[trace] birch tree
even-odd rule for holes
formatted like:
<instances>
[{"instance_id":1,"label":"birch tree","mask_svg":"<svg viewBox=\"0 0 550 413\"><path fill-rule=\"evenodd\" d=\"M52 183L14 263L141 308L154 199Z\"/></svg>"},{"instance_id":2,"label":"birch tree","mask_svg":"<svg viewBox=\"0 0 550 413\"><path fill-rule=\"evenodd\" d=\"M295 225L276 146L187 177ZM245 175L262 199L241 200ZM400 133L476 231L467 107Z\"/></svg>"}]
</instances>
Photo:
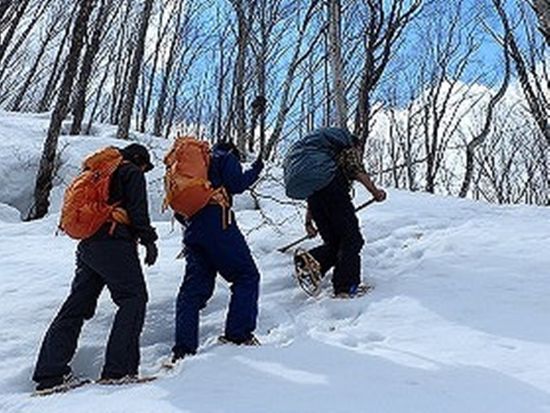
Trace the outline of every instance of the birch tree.
<instances>
[{"instance_id":1,"label":"birch tree","mask_svg":"<svg viewBox=\"0 0 550 413\"><path fill-rule=\"evenodd\" d=\"M341 128L346 128L348 116L347 109L346 92L343 65L342 56L341 27L341 5L339 0L328 0L328 15L329 59L332 76L332 85L336 114L336 118L335 125Z\"/></svg>"},{"instance_id":2,"label":"birch tree","mask_svg":"<svg viewBox=\"0 0 550 413\"><path fill-rule=\"evenodd\" d=\"M145 50L145 44L148 27L154 0L145 0L140 20L138 34L133 52L132 62L130 68L130 73L123 105L121 109L121 114L117 134L118 139L128 139L130 126L133 113L137 89L142 66L143 58Z\"/></svg>"}]
</instances>

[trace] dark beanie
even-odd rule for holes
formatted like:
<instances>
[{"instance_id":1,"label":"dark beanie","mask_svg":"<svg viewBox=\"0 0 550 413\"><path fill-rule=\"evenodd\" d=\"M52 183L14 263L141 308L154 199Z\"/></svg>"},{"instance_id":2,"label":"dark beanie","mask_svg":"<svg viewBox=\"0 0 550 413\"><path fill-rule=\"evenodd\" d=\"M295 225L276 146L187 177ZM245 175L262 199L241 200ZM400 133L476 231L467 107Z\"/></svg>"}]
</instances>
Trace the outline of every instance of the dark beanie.
<instances>
[{"instance_id":1,"label":"dark beanie","mask_svg":"<svg viewBox=\"0 0 550 413\"><path fill-rule=\"evenodd\" d=\"M223 140L218 142L213 146L212 150L215 151L219 151L227 153L233 153L240 160L242 160L242 156L239 150L236 145L232 142L227 140Z\"/></svg>"},{"instance_id":2,"label":"dark beanie","mask_svg":"<svg viewBox=\"0 0 550 413\"><path fill-rule=\"evenodd\" d=\"M133 163L139 167L145 166L145 173L151 170L155 167L151 162L151 158L149 152L145 146L135 143L133 143L120 150L124 159L129 161Z\"/></svg>"}]
</instances>

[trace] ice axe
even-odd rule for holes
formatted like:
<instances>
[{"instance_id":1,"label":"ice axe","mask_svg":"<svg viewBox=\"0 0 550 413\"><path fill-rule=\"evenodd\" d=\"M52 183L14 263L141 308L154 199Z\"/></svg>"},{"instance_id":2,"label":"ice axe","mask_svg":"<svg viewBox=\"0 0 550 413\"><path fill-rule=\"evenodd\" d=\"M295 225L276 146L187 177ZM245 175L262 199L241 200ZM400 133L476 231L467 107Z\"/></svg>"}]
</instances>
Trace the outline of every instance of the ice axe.
<instances>
[{"instance_id":1,"label":"ice axe","mask_svg":"<svg viewBox=\"0 0 550 413\"><path fill-rule=\"evenodd\" d=\"M309 235L306 235L301 238L293 242L278 249L279 252L284 253L290 249L294 247L311 238ZM355 212L357 212L363 209L364 209L373 203L377 201L374 198L368 201L367 201L355 208Z\"/></svg>"}]
</instances>

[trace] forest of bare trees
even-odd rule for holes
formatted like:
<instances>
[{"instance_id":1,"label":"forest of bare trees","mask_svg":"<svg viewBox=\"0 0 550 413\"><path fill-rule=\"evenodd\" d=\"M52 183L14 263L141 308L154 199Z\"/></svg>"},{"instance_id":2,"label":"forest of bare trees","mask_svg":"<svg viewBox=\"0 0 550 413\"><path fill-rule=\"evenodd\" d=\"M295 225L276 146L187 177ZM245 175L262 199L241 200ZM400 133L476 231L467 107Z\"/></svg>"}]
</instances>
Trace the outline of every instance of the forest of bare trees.
<instances>
[{"instance_id":1,"label":"forest of bare trees","mask_svg":"<svg viewBox=\"0 0 550 413\"><path fill-rule=\"evenodd\" d=\"M345 126L362 139L368 169L382 185L478 199L500 203L529 203L549 205L550 85L549 32L550 6L548 0L446 0L73 0L0 0L0 107L5 111L47 113L52 118L47 132L35 188L35 202L28 219L46 215L60 132L75 135L94 134L94 124L114 124L119 139L132 139L137 132L169 139L179 130L212 141L232 139L244 153L258 155L277 162L289 144L317 126Z\"/></svg>"}]
</instances>

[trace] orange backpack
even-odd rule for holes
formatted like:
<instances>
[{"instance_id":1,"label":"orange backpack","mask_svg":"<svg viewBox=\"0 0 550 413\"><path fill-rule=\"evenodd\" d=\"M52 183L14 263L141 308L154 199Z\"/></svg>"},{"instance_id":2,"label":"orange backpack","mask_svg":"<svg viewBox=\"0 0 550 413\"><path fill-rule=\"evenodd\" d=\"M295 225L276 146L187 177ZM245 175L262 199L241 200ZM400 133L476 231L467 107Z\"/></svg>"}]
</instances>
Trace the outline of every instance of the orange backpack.
<instances>
[{"instance_id":1,"label":"orange backpack","mask_svg":"<svg viewBox=\"0 0 550 413\"><path fill-rule=\"evenodd\" d=\"M216 203L225 208L229 207L226 193L224 188L214 189L208 178L208 172L211 156L209 144L191 137L177 137L173 146L164 159L166 167L166 173L164 179L166 196L164 202L164 207L170 206L176 212L189 219L209 203Z\"/></svg>"},{"instance_id":2,"label":"orange backpack","mask_svg":"<svg viewBox=\"0 0 550 413\"><path fill-rule=\"evenodd\" d=\"M117 222L128 225L130 221L125 210L117 206L117 204L112 205L108 203L111 178L116 169L122 164L123 158L119 150L114 147L107 147L96 152L86 158L83 164L83 171L74 179L65 192L59 228L73 239L85 239L94 235L107 221L112 221L111 234Z\"/></svg>"}]
</instances>

